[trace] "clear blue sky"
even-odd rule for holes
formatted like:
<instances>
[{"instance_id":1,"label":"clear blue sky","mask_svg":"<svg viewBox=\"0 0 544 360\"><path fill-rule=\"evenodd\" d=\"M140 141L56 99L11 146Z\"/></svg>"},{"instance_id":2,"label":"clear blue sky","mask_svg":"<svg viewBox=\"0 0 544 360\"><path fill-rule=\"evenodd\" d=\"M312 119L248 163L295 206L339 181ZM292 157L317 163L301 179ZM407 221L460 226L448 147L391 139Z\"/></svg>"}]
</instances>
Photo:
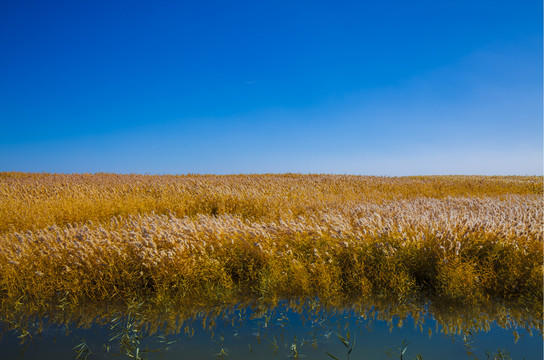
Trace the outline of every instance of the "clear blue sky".
<instances>
[{"instance_id":1,"label":"clear blue sky","mask_svg":"<svg viewBox=\"0 0 544 360\"><path fill-rule=\"evenodd\" d=\"M542 1L296 1L28 1L3 0L0 7L0 171L60 172L175 173L260 173L267 172L338 173L381 175L445 174L543 174L542 69Z\"/></svg>"}]
</instances>

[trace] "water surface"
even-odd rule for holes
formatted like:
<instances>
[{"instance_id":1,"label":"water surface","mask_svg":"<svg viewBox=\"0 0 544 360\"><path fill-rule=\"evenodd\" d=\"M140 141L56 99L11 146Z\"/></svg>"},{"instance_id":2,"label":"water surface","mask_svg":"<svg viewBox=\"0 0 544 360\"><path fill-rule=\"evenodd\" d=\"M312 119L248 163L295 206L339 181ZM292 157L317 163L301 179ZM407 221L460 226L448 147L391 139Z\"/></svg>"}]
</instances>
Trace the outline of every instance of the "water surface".
<instances>
[{"instance_id":1,"label":"water surface","mask_svg":"<svg viewBox=\"0 0 544 360\"><path fill-rule=\"evenodd\" d=\"M464 359L543 359L542 323L540 318L527 309L516 309L503 305L487 306L455 306L426 303L418 304L397 304L385 302L350 306L332 306L323 304L318 299L294 300L265 304L259 302L190 309L166 312L151 309L144 303L130 303L124 309L92 307L77 309L55 309L39 315L13 312L3 316L0 359L138 359L303 359L401 359Z\"/></svg>"}]
</instances>

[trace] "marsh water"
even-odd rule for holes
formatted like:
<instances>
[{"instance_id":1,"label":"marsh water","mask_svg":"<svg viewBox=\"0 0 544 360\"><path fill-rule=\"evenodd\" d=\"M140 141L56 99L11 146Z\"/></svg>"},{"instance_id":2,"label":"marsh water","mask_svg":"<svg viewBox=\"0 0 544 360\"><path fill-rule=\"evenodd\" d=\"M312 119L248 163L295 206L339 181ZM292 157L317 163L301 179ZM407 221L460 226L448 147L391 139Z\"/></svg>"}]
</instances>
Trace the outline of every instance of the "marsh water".
<instances>
[{"instance_id":1,"label":"marsh water","mask_svg":"<svg viewBox=\"0 0 544 360\"><path fill-rule=\"evenodd\" d=\"M4 313L1 324L0 359L221 359L461 359L543 359L542 319L540 315L526 308L516 308L502 304L483 306L461 306L427 303L412 304L378 303L351 305L327 305L316 299L302 300L290 299L266 304L257 302L189 308L180 306L177 310L152 309L141 303L134 302L123 308L106 305L81 307L77 309L54 308L42 313L32 313L23 307Z\"/></svg>"}]
</instances>

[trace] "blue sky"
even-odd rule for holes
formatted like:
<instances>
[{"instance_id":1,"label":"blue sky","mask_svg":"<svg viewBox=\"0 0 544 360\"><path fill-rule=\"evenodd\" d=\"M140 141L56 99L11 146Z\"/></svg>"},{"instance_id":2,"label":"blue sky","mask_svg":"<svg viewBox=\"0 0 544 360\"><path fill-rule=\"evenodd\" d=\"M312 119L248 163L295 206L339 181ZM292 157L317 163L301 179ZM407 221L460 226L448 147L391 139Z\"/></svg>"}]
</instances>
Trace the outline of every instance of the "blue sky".
<instances>
[{"instance_id":1,"label":"blue sky","mask_svg":"<svg viewBox=\"0 0 544 360\"><path fill-rule=\"evenodd\" d=\"M155 173L338 173L393 176L423 174L543 174L542 77L542 1L534 1L249 1L245 2L207 1L7 1L0 2L0 171Z\"/></svg>"}]
</instances>

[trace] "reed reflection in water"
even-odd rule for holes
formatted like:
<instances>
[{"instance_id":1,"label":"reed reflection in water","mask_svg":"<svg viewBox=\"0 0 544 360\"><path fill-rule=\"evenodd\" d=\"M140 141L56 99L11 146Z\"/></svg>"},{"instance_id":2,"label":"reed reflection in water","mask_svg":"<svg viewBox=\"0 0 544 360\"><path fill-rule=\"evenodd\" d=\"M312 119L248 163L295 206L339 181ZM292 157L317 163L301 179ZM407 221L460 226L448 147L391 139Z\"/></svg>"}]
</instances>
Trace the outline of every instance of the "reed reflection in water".
<instances>
[{"instance_id":1,"label":"reed reflection in water","mask_svg":"<svg viewBox=\"0 0 544 360\"><path fill-rule=\"evenodd\" d=\"M377 299L364 304L330 305L318 299L294 300L273 302L246 302L205 307L170 304L170 308L156 308L143 301L134 301L128 304L90 304L64 308L58 305L38 311L26 308L24 303L16 304L17 309L4 307L1 318L3 334L0 344L0 359L105 359L116 358L149 359L339 359L542 359L542 309L537 305L495 303L463 305L437 302L399 303Z\"/></svg>"}]
</instances>

